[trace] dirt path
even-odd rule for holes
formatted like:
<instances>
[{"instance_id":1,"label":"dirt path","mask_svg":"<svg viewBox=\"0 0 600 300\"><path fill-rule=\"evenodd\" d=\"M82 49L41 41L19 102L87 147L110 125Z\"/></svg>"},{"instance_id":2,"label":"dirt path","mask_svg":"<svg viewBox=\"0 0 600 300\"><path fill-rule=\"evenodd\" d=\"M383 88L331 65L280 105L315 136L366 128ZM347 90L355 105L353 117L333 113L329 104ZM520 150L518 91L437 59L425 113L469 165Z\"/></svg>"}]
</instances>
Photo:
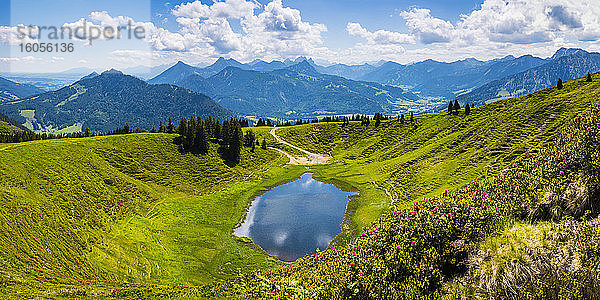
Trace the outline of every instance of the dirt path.
<instances>
[{"instance_id":1,"label":"dirt path","mask_svg":"<svg viewBox=\"0 0 600 300\"><path fill-rule=\"evenodd\" d=\"M269 133L275 138L278 143L281 143L300 151L306 155L298 158L297 158L290 154L280 149L270 147L270 148L279 152L287 156L290 160L290 164L306 165L317 164L324 164L328 162L331 158L330 156L326 155L318 154L307 151L291 144L285 141L275 133L279 128L273 128Z\"/></svg>"}]
</instances>

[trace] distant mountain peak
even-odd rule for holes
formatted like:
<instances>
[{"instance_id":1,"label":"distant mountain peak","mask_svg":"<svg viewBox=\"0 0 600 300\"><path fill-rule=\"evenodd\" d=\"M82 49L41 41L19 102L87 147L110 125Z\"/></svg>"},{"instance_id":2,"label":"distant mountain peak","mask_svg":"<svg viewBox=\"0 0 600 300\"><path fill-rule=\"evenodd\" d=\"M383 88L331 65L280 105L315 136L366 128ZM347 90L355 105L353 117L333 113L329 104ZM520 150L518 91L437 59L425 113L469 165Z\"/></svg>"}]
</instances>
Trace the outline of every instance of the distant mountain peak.
<instances>
[{"instance_id":1,"label":"distant mountain peak","mask_svg":"<svg viewBox=\"0 0 600 300\"><path fill-rule=\"evenodd\" d=\"M303 60L296 64L292 65L287 68L287 70L293 71L298 73L310 75L315 74L319 74L314 66L307 60Z\"/></svg>"},{"instance_id":2,"label":"distant mountain peak","mask_svg":"<svg viewBox=\"0 0 600 300\"><path fill-rule=\"evenodd\" d=\"M94 72L91 73L85 76L80 79L81 80L92 78L99 76L99 74L98 73L94 71Z\"/></svg>"},{"instance_id":3,"label":"distant mountain peak","mask_svg":"<svg viewBox=\"0 0 600 300\"><path fill-rule=\"evenodd\" d=\"M588 52L582 49L576 48L565 48L563 47L556 51L556 53L549 59L554 60L555 60L565 56L568 56L579 53L588 53Z\"/></svg>"},{"instance_id":4,"label":"distant mountain peak","mask_svg":"<svg viewBox=\"0 0 600 300\"><path fill-rule=\"evenodd\" d=\"M217 68L222 69L228 66L234 66L238 67L243 66L243 64L231 58L227 59L220 57L217 61L208 67L206 68Z\"/></svg>"},{"instance_id":5,"label":"distant mountain peak","mask_svg":"<svg viewBox=\"0 0 600 300\"><path fill-rule=\"evenodd\" d=\"M266 62L260 59L256 59L252 61L249 65L253 66L260 63L266 63Z\"/></svg>"},{"instance_id":6,"label":"distant mountain peak","mask_svg":"<svg viewBox=\"0 0 600 300\"><path fill-rule=\"evenodd\" d=\"M113 68L113 69L108 70L103 72L101 75L125 75L122 72Z\"/></svg>"}]
</instances>

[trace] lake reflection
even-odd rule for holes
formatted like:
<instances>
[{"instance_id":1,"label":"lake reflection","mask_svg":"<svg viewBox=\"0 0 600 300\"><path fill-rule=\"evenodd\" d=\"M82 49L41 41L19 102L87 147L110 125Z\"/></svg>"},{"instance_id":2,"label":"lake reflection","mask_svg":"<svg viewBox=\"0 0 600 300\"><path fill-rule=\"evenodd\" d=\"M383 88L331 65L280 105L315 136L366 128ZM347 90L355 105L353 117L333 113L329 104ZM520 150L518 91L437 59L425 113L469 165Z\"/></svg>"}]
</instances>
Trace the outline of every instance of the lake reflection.
<instances>
[{"instance_id":1,"label":"lake reflection","mask_svg":"<svg viewBox=\"0 0 600 300\"><path fill-rule=\"evenodd\" d=\"M278 186L268 191L254 200L242 225L234 230L235 235L248 237L268 253L277 257L283 261L294 261L303 256L314 253L317 248L324 250L337 234L341 232L340 226L344 218L348 196L357 192L344 192L331 184L324 183L313 179L312 173L305 173L298 180Z\"/></svg>"}]
</instances>

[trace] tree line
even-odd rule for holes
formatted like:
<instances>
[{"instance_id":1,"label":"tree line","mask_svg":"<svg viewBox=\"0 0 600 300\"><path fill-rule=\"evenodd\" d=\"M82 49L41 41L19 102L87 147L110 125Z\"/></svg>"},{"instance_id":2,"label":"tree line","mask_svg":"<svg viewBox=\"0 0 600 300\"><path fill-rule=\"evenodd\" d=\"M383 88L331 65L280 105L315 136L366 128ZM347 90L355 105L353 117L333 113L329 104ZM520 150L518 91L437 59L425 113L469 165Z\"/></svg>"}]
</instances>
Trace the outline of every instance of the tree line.
<instances>
[{"instance_id":1,"label":"tree line","mask_svg":"<svg viewBox=\"0 0 600 300\"><path fill-rule=\"evenodd\" d=\"M180 146L182 151L206 154L210 150L209 140L219 144L218 152L225 161L229 164L236 164L240 161L242 146L249 147L253 152L259 143L256 138L255 134L249 129L244 136L242 128L249 125L246 120L234 119L226 120L221 123L220 120L211 117L204 119L200 117L192 117L188 119L184 117L180 121L177 131L179 135L176 141ZM263 139L264 148L266 148L266 143Z\"/></svg>"},{"instance_id":2,"label":"tree line","mask_svg":"<svg viewBox=\"0 0 600 300\"><path fill-rule=\"evenodd\" d=\"M452 101L449 102L448 107L448 114L451 114L458 115L461 109L462 109L460 104L457 99L454 102ZM471 104L467 103L465 107L464 113L465 115L469 115L473 106Z\"/></svg>"},{"instance_id":3,"label":"tree line","mask_svg":"<svg viewBox=\"0 0 600 300\"><path fill-rule=\"evenodd\" d=\"M138 128L134 129L130 128L129 124L128 123L122 128L118 128L114 130L103 133L93 132L88 128L85 129L85 131L65 134L43 133L36 133L26 128L14 133L8 134L0 134L0 143L18 143L37 140L66 139L64 138L81 138L97 136L104 136L124 134L134 133L138 133L147 132Z\"/></svg>"}]
</instances>

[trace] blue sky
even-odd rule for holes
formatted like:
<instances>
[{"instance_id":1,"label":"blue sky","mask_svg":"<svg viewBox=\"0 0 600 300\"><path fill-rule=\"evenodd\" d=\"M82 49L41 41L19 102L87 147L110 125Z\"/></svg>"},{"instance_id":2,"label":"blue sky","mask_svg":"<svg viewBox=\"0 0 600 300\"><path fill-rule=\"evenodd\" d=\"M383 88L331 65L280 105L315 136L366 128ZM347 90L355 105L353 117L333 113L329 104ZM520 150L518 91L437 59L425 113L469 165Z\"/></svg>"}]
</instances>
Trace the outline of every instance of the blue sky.
<instances>
[{"instance_id":1,"label":"blue sky","mask_svg":"<svg viewBox=\"0 0 600 300\"><path fill-rule=\"evenodd\" d=\"M387 60L408 63L431 58L442 61L451 61L469 57L489 59L511 55L533 54L539 56L548 56L561 47L579 47L593 51L600 50L600 10L594 0L538 0L524 1L510 0L410 1L375 0L371 1L337 0L322 1L314 0L293 1L283 0L220 0L216 2L202 0L170 1L148 0L118 1L28 0L0 1L0 71L53 72L83 66L101 70L113 67L122 69L133 66L170 64L180 60L193 64L207 64L222 56L246 62L256 59L270 60L309 56L322 63L360 63ZM74 53L22 53L14 34L17 24L59 27L68 22L74 27L83 19L94 27L102 29L131 20L136 27L143 27L147 34L145 40L96 40L89 42L78 40L60 40L74 45ZM38 42L49 42L43 35Z\"/></svg>"}]
</instances>

